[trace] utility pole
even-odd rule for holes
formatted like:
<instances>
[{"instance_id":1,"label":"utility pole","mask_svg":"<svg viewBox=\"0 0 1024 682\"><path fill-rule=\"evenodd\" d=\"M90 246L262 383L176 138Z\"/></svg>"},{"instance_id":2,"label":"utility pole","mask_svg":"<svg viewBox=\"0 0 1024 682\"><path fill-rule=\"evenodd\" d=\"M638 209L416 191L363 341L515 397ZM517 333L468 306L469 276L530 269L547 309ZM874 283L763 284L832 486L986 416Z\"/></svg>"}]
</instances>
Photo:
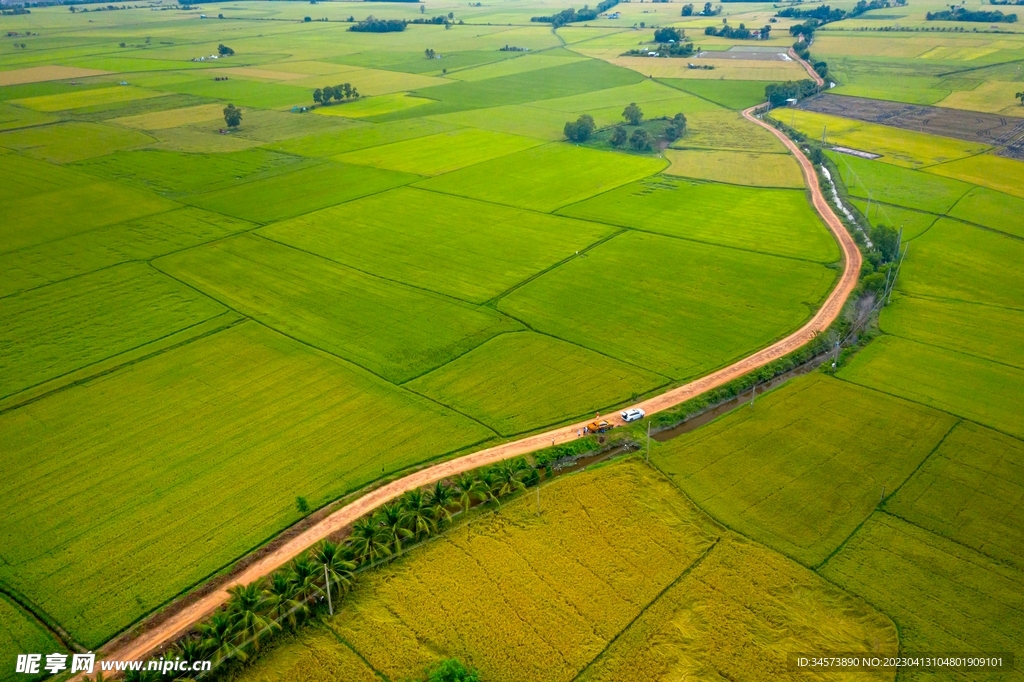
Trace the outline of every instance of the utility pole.
<instances>
[{"instance_id":1,"label":"utility pole","mask_svg":"<svg viewBox=\"0 0 1024 682\"><path fill-rule=\"evenodd\" d=\"M648 421L647 430L647 448L645 460L646 463L649 464L650 447L651 431L651 423L652 422Z\"/></svg>"},{"instance_id":2,"label":"utility pole","mask_svg":"<svg viewBox=\"0 0 1024 682\"><path fill-rule=\"evenodd\" d=\"M885 486L883 485L881 494L878 505L881 505L884 500L885 496Z\"/></svg>"},{"instance_id":3,"label":"utility pole","mask_svg":"<svg viewBox=\"0 0 1024 682\"><path fill-rule=\"evenodd\" d=\"M333 616L333 607L331 597L331 592L329 576L328 568L326 564L324 564L325 577L327 597L328 598L329 610L330 615Z\"/></svg>"},{"instance_id":4,"label":"utility pole","mask_svg":"<svg viewBox=\"0 0 1024 682\"><path fill-rule=\"evenodd\" d=\"M538 480L536 494L537 515L538 517L541 515L540 502L540 490L541 484Z\"/></svg>"}]
</instances>

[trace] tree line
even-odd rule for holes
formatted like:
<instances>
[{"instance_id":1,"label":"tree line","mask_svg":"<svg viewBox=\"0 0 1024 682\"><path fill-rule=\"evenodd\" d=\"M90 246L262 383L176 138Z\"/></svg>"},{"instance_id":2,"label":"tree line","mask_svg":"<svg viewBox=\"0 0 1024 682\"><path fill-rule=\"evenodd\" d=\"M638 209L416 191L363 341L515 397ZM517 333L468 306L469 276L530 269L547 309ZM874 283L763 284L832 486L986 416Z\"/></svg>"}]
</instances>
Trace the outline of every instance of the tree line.
<instances>
[{"instance_id":1,"label":"tree line","mask_svg":"<svg viewBox=\"0 0 1024 682\"><path fill-rule=\"evenodd\" d=\"M346 101L360 97L356 88L349 83L345 83L337 86L329 86L315 89L312 94L314 102L327 106L333 98L336 101Z\"/></svg>"},{"instance_id":2,"label":"tree line","mask_svg":"<svg viewBox=\"0 0 1024 682\"><path fill-rule=\"evenodd\" d=\"M929 12L925 15L927 20L976 22L993 23L1015 23L1018 15L1014 13L1006 14L998 10L992 11L977 10L975 11L968 10L963 7L954 7L954 9L936 12Z\"/></svg>"},{"instance_id":3,"label":"tree line","mask_svg":"<svg viewBox=\"0 0 1024 682\"><path fill-rule=\"evenodd\" d=\"M714 9L712 9L712 2L706 2L703 7L702 11L698 12L698 16L714 16L720 14L722 10L721 5ZM681 16L692 16L694 12L694 4L686 4L682 7Z\"/></svg>"},{"instance_id":4,"label":"tree line","mask_svg":"<svg viewBox=\"0 0 1024 682\"><path fill-rule=\"evenodd\" d=\"M786 104L789 99L800 100L818 93L819 91L818 85L812 80L808 79L804 79L799 81L789 81L782 83L772 83L765 87L765 96L772 106L782 106Z\"/></svg>"},{"instance_id":5,"label":"tree line","mask_svg":"<svg viewBox=\"0 0 1024 682\"><path fill-rule=\"evenodd\" d=\"M870 10L888 8L892 6L889 0L859 0L849 12L840 8L833 8L828 5L821 5L812 9L803 9L791 6L777 12L775 16L783 18L800 18L813 20L815 27L849 18L854 18ZM896 5L904 5L907 0L895 0Z\"/></svg>"},{"instance_id":6,"label":"tree line","mask_svg":"<svg viewBox=\"0 0 1024 682\"><path fill-rule=\"evenodd\" d=\"M753 31L745 27L745 24L741 23L738 27L731 27L728 23L724 23L722 27L718 28L711 26L705 27L705 35L723 37L733 39L749 39L753 38L768 39L770 35L771 28L768 24L758 30Z\"/></svg>"},{"instance_id":7,"label":"tree line","mask_svg":"<svg viewBox=\"0 0 1024 682\"><path fill-rule=\"evenodd\" d=\"M355 522L348 537L342 543L325 540L270 575L248 584L231 587L225 604L173 645L164 655L164 660L213 661L213 670L221 672L247 664L260 654L275 637L284 632L294 633L301 625L336 609L353 587L359 572L397 558L411 547L449 527L455 514L462 513L479 504L499 504L501 500L540 483L540 472L520 457L482 469L457 475L453 479L439 481L428 488L412 490ZM148 682L167 678L144 671L125 675L126 682ZM427 677L431 680L463 679L472 682L475 671L463 669L463 677ZM447 663L444 669L450 672L463 666ZM297 498L297 505L302 509L304 500Z\"/></svg>"},{"instance_id":8,"label":"tree line","mask_svg":"<svg viewBox=\"0 0 1024 682\"><path fill-rule=\"evenodd\" d=\"M531 17L531 22L551 23L555 28L574 22L590 21L595 19L602 13L619 4L620 0L603 0L595 8L591 9L588 5L584 5L584 8L578 11L573 8L567 9L549 16L539 16Z\"/></svg>"},{"instance_id":9,"label":"tree line","mask_svg":"<svg viewBox=\"0 0 1024 682\"><path fill-rule=\"evenodd\" d=\"M640 127L644 116L640 107L635 103L630 103L621 114L627 125L638 126L629 134L621 124L615 126L608 141L612 146L618 148L626 146L636 151L650 151L657 140L644 128ZM596 126L593 118L587 114L583 114L577 120L566 123L563 131L567 140L575 142L585 142L593 136ZM677 113L672 119L662 119L668 121L663 132L664 137L670 142L680 138L686 131L687 120L683 113Z\"/></svg>"},{"instance_id":10,"label":"tree line","mask_svg":"<svg viewBox=\"0 0 1024 682\"><path fill-rule=\"evenodd\" d=\"M372 32L376 33L397 32L404 31L408 22L404 20L396 19L377 19L371 15L365 19L349 27L348 31L359 32Z\"/></svg>"}]
</instances>

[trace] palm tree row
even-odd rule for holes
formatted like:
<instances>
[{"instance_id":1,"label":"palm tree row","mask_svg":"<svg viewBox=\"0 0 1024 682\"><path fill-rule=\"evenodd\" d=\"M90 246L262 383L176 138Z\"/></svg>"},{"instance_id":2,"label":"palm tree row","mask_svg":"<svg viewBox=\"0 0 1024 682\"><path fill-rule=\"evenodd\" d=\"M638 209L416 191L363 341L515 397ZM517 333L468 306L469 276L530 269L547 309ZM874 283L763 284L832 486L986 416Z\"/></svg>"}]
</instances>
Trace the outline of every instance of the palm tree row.
<instances>
[{"instance_id":1,"label":"palm tree row","mask_svg":"<svg viewBox=\"0 0 1024 682\"><path fill-rule=\"evenodd\" d=\"M293 631L310 618L321 615L331 605L336 605L352 587L356 572L393 559L410 546L424 540L450 524L453 513L466 512L475 504L494 503L539 481L539 474L521 457L476 472L466 472L449 481L439 481L427 489L412 490L355 522L348 537L341 544L326 540L267 577L246 585L232 586L227 603L180 640L163 657L191 661L211 660L214 671L227 662L242 664L251 661L274 635L284 630ZM149 682L153 680L188 680L191 673L170 676L141 672L126 674L125 682ZM214 677L208 672L203 679Z\"/></svg>"}]
</instances>

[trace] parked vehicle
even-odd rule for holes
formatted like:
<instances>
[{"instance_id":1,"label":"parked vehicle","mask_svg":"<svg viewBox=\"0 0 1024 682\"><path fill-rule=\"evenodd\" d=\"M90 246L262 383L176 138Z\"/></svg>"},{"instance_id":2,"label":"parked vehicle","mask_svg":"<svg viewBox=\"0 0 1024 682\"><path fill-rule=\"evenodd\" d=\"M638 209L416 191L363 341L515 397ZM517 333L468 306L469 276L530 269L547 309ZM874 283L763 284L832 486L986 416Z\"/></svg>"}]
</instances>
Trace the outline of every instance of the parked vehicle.
<instances>
[{"instance_id":1,"label":"parked vehicle","mask_svg":"<svg viewBox=\"0 0 1024 682\"><path fill-rule=\"evenodd\" d=\"M645 412L639 408L631 408L621 412L622 419L626 422L630 422L640 420L645 416Z\"/></svg>"}]
</instances>

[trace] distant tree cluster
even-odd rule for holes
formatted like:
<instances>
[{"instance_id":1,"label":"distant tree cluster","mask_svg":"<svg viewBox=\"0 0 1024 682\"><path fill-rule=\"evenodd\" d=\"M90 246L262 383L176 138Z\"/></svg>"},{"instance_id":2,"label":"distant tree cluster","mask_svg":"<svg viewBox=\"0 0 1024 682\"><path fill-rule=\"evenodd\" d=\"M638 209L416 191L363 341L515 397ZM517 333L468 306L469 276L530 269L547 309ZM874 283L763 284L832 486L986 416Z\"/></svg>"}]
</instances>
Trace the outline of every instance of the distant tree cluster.
<instances>
[{"instance_id":1,"label":"distant tree cluster","mask_svg":"<svg viewBox=\"0 0 1024 682\"><path fill-rule=\"evenodd\" d=\"M989 3L993 5L1024 5L1024 0L989 0Z\"/></svg>"},{"instance_id":2,"label":"distant tree cluster","mask_svg":"<svg viewBox=\"0 0 1024 682\"><path fill-rule=\"evenodd\" d=\"M955 7L951 10L936 12L927 12L926 19L930 21L957 21L972 22L995 23L1013 23L1017 21L1017 16L1015 13L1005 14L998 10L992 11L971 11L961 7Z\"/></svg>"},{"instance_id":3,"label":"distant tree cluster","mask_svg":"<svg viewBox=\"0 0 1024 682\"><path fill-rule=\"evenodd\" d=\"M564 127L564 134L567 139L574 142L584 142L590 139L596 127L594 120L590 115L584 114L579 117L576 121L567 122Z\"/></svg>"},{"instance_id":4,"label":"distant tree cluster","mask_svg":"<svg viewBox=\"0 0 1024 682\"><path fill-rule=\"evenodd\" d=\"M713 26L709 26L705 28L705 35L723 37L731 39L767 39L770 34L771 27L766 25L759 30L750 30L742 23L737 27L733 27L726 23L717 29Z\"/></svg>"},{"instance_id":5,"label":"distant tree cluster","mask_svg":"<svg viewBox=\"0 0 1024 682\"><path fill-rule=\"evenodd\" d=\"M812 96L818 92L818 85L812 80L805 79L798 81L789 81L782 83L772 83L765 87L765 98L774 106L781 106L786 104L789 99L799 100L808 97Z\"/></svg>"},{"instance_id":6,"label":"distant tree cluster","mask_svg":"<svg viewBox=\"0 0 1024 682\"><path fill-rule=\"evenodd\" d=\"M418 24L447 25L450 23L450 18L443 15L439 15L431 18L425 18L421 17L413 20L409 23ZM403 0L391 0L394 1L405 1Z\"/></svg>"},{"instance_id":7,"label":"distant tree cluster","mask_svg":"<svg viewBox=\"0 0 1024 682\"><path fill-rule=\"evenodd\" d=\"M355 87L349 83L345 83L337 86L329 86L314 90L313 95L314 102L324 105L328 105L333 98L336 101L347 101L351 99L355 99L360 96Z\"/></svg>"},{"instance_id":8,"label":"distant tree cluster","mask_svg":"<svg viewBox=\"0 0 1024 682\"><path fill-rule=\"evenodd\" d=\"M539 16L531 17L531 22L550 23L556 28L570 23L594 20L602 13L619 4L620 0L603 0L593 10L586 4L583 9L576 11L573 7L549 16Z\"/></svg>"},{"instance_id":9,"label":"distant tree cluster","mask_svg":"<svg viewBox=\"0 0 1024 682\"><path fill-rule=\"evenodd\" d=\"M693 42L683 42L685 38L685 32L671 27L656 29L654 36L655 40L658 44L657 48L651 49L632 49L623 54L627 56L660 57L688 57L694 53Z\"/></svg>"},{"instance_id":10,"label":"distant tree cluster","mask_svg":"<svg viewBox=\"0 0 1024 682\"><path fill-rule=\"evenodd\" d=\"M226 123L229 128L236 128L241 124L242 118L242 111L234 106L231 102L223 111L223 115Z\"/></svg>"},{"instance_id":11,"label":"distant tree cluster","mask_svg":"<svg viewBox=\"0 0 1024 682\"><path fill-rule=\"evenodd\" d=\"M722 10L720 4L717 8L712 8L712 2L706 2L702 10L698 14L698 16L714 16L720 14ZM681 13L682 16L690 16L694 15L694 4L687 4L683 6Z\"/></svg>"},{"instance_id":12,"label":"distant tree cluster","mask_svg":"<svg viewBox=\"0 0 1024 682\"><path fill-rule=\"evenodd\" d=\"M223 44L218 44L218 54L223 57L224 56L231 56L235 54L233 49Z\"/></svg>"},{"instance_id":13,"label":"distant tree cluster","mask_svg":"<svg viewBox=\"0 0 1024 682\"><path fill-rule=\"evenodd\" d=\"M786 18L807 19L803 28L799 29L799 33L794 33L791 27L791 35L805 34L808 38L812 35L815 28L830 23L856 17L868 11L892 7L890 0L859 0L852 10L848 12L840 8L833 8L828 5L820 5L812 9L803 9L796 7L788 7L776 13L776 17ZM895 0L897 5L905 4L905 0Z\"/></svg>"},{"instance_id":14,"label":"distant tree cluster","mask_svg":"<svg viewBox=\"0 0 1024 682\"><path fill-rule=\"evenodd\" d=\"M375 33L400 32L405 30L407 23L405 20L393 19L377 19L372 15L348 28L348 30L355 32L371 32Z\"/></svg>"},{"instance_id":15,"label":"distant tree cluster","mask_svg":"<svg viewBox=\"0 0 1024 682\"><path fill-rule=\"evenodd\" d=\"M507 44L499 49L499 51L514 52L528 52L529 48L520 47L514 46L510 46Z\"/></svg>"},{"instance_id":16,"label":"distant tree cluster","mask_svg":"<svg viewBox=\"0 0 1024 682\"><path fill-rule=\"evenodd\" d=\"M461 662L456 659L447 659L440 662L427 670L427 676L424 682L481 682L481 678L478 671L472 668L466 668Z\"/></svg>"}]
</instances>

